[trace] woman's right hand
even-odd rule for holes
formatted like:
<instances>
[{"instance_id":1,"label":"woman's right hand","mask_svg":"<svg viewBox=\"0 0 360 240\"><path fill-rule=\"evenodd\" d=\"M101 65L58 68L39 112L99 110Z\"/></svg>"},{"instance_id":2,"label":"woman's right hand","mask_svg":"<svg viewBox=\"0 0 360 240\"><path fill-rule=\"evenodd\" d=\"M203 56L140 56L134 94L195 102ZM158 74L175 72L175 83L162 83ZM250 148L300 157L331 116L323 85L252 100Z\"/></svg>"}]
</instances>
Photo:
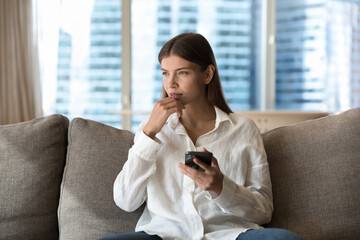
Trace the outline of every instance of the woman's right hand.
<instances>
[{"instance_id":1,"label":"woman's right hand","mask_svg":"<svg viewBox=\"0 0 360 240\"><path fill-rule=\"evenodd\" d=\"M170 97L167 97L156 102L148 122L147 123L144 127L143 130L144 133L151 138L154 139L156 134L160 131L170 115L176 112L177 112L178 119L182 114L182 110L185 108L184 106L181 102Z\"/></svg>"}]
</instances>

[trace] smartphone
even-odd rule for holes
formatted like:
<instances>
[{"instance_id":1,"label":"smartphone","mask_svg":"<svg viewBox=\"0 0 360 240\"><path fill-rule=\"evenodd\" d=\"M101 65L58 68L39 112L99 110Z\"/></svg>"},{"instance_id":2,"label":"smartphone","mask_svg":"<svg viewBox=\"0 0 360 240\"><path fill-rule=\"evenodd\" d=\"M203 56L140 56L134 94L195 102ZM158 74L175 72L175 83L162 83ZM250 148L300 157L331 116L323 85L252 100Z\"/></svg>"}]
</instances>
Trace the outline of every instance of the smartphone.
<instances>
[{"instance_id":1,"label":"smartphone","mask_svg":"<svg viewBox=\"0 0 360 240\"><path fill-rule=\"evenodd\" d=\"M194 160L192 159L197 158L203 162L208 165L211 165L213 154L210 152L191 151L187 151L185 154L185 165L186 165L200 171L204 172L206 171L192 161Z\"/></svg>"}]
</instances>

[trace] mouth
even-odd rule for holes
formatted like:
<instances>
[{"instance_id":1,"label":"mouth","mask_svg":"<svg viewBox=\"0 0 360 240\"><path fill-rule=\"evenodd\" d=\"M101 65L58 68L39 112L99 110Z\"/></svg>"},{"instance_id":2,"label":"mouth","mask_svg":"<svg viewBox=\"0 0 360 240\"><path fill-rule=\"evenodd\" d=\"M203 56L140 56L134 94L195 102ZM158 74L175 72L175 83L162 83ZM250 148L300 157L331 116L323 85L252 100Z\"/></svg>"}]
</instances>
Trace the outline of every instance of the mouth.
<instances>
[{"instance_id":1,"label":"mouth","mask_svg":"<svg viewBox=\"0 0 360 240\"><path fill-rule=\"evenodd\" d=\"M182 95L183 94L175 93L170 93L169 95L172 99L176 99L175 100L180 98Z\"/></svg>"}]
</instances>

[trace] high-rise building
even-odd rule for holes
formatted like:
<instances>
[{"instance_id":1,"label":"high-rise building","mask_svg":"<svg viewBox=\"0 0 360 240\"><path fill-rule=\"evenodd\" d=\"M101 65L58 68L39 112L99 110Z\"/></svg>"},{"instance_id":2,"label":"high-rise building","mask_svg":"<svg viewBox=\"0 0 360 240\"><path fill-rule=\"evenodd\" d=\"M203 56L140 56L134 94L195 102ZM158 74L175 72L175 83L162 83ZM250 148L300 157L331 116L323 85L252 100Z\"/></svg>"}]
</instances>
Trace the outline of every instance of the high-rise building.
<instances>
[{"instance_id":1,"label":"high-rise building","mask_svg":"<svg viewBox=\"0 0 360 240\"><path fill-rule=\"evenodd\" d=\"M345 110L360 106L360 1L342 1L334 0L326 2L326 21L327 19L326 38L326 67L327 65L325 82L326 88L324 101L328 110L333 111Z\"/></svg>"},{"instance_id":2,"label":"high-rise building","mask_svg":"<svg viewBox=\"0 0 360 240\"><path fill-rule=\"evenodd\" d=\"M359 69L359 40L360 32L359 25L360 1L320 0L277 0L276 21L276 109L283 109L320 111L338 111L360 106Z\"/></svg>"},{"instance_id":3,"label":"high-rise building","mask_svg":"<svg viewBox=\"0 0 360 240\"><path fill-rule=\"evenodd\" d=\"M259 40L259 34L257 17L255 9L257 1L248 0L238 1L212 1L190 0L178 0L168 1L160 0L157 14L158 24L158 33L156 45L158 51L164 43L172 37L183 32L197 32L203 34L209 41L216 56L219 72L226 98L231 108L235 110L244 110L255 109L257 106L257 97L256 95L258 82L256 78L257 56L256 47ZM159 70L156 79L159 83L157 86L159 91L161 84L161 75ZM161 69L158 64L157 69Z\"/></svg>"},{"instance_id":4,"label":"high-rise building","mask_svg":"<svg viewBox=\"0 0 360 240\"><path fill-rule=\"evenodd\" d=\"M261 0L132 0L131 32L132 36L132 93L132 110L142 114L133 114L133 128L146 116L142 112L152 110L153 104L161 97L162 79L160 65L157 61L157 54L164 43L177 34L184 32L197 32L203 34L209 41L214 51L226 99L233 110L253 110L259 108L260 97L259 93L261 21ZM277 0L276 11L276 109L283 110L338 111L360 106L360 28L360 1L324 0ZM66 115L71 118L79 116L102 122L117 127L121 127L121 115L109 113L115 110L121 110L121 0L97 0L81 1L81 7L73 7L76 1L63 0L63 11L68 13L61 23L59 47L56 112Z\"/></svg>"},{"instance_id":5,"label":"high-rise building","mask_svg":"<svg viewBox=\"0 0 360 240\"><path fill-rule=\"evenodd\" d=\"M283 0L278 0L276 10L276 109L283 109L312 110L324 110L324 91L325 87L324 82L326 70L326 51L325 47L326 35L326 21L324 17L326 13L325 5L323 0L316 0L312 1L300 0L291 1Z\"/></svg>"},{"instance_id":6,"label":"high-rise building","mask_svg":"<svg viewBox=\"0 0 360 240\"><path fill-rule=\"evenodd\" d=\"M136 0L131 3L133 8L132 15L132 42L133 72L132 80L133 84L132 96L133 110L151 110L155 102L161 97L162 79L160 65L157 61L157 55L163 45L170 39L178 34L185 32L199 32L209 40L216 57L220 76L227 101L233 110L245 110L256 109L258 105L257 91L258 91L257 69L260 28L259 13L259 1L246 0L240 1L225 0L221 1L189 0ZM144 115L134 115L132 119L135 127L143 119Z\"/></svg>"},{"instance_id":7,"label":"high-rise building","mask_svg":"<svg viewBox=\"0 0 360 240\"><path fill-rule=\"evenodd\" d=\"M63 1L63 16L60 28L59 38L57 86L56 112L63 114L71 118L80 116L105 123L111 125L119 127L121 122L121 115L109 114L111 110L121 109L121 1L117 0L95 0L93 1L81 1L83 5L78 8L74 8L72 1Z\"/></svg>"}]
</instances>

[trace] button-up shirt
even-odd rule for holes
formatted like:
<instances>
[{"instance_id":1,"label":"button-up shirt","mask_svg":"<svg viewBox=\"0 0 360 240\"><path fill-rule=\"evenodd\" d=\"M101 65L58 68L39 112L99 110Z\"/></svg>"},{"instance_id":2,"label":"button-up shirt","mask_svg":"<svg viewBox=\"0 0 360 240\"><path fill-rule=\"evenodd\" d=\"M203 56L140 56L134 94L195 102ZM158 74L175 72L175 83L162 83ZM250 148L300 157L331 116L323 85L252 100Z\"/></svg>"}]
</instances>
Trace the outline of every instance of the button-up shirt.
<instances>
[{"instance_id":1,"label":"button-up shirt","mask_svg":"<svg viewBox=\"0 0 360 240\"><path fill-rule=\"evenodd\" d=\"M142 130L148 120L141 123L135 136L134 144L129 151L128 158L122 170L117 177L114 184L114 200L119 207L126 211L134 211L146 201L145 209L138 222L135 231L144 231L150 234L155 234L165 239L181 239L185 240L196 239L235 239L241 233L249 229L261 228L261 224L269 223L273 210L271 184L268 164L261 136L255 124L249 119L238 113L227 114L215 106L216 120L214 129L200 136L194 144L175 113L170 116L160 132L152 139L145 135ZM179 162L184 163L185 151L202 151L203 146L217 158L223 177L223 188L220 195L200 189L192 179L181 173L178 167Z\"/></svg>"}]
</instances>

